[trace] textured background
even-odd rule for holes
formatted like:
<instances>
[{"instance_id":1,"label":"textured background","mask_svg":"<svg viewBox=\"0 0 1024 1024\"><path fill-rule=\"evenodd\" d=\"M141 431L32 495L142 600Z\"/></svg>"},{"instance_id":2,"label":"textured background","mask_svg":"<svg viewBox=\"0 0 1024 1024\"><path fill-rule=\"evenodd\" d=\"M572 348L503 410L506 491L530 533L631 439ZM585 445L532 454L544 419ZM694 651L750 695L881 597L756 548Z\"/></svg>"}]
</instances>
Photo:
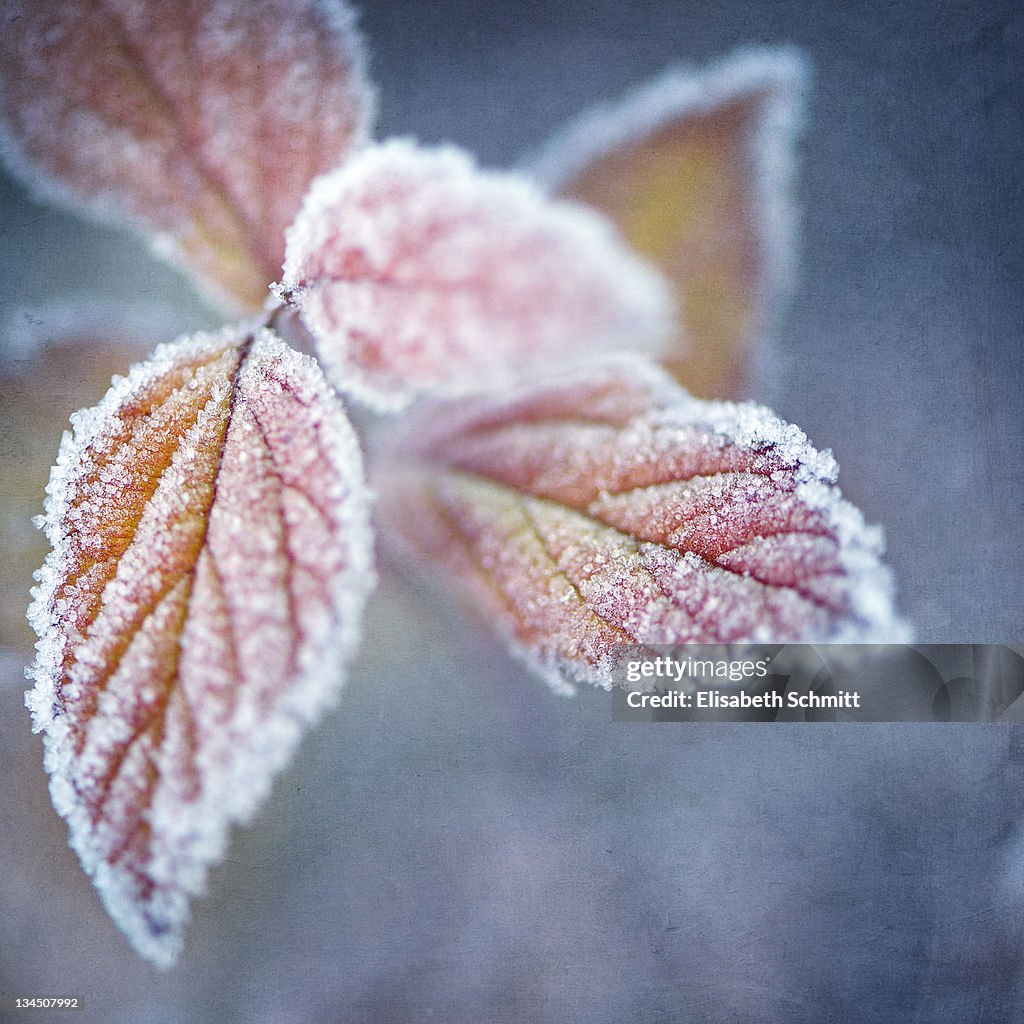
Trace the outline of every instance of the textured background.
<instances>
[{"instance_id":1,"label":"textured background","mask_svg":"<svg viewBox=\"0 0 1024 1024\"><path fill-rule=\"evenodd\" d=\"M0 659L0 996L75 993L87 1002L77 1021L395 1021L403 1019L601 1021L1004 1021L1024 1013L1018 969L1022 896L1020 741L1007 728L613 726L604 693L560 701L507 663L501 651L428 598L388 577L371 611L366 648L340 707L310 741L253 828L241 834L196 915L183 963L164 976L138 961L104 916L48 805L38 740L28 734L17 651ZM493 166L512 164L579 109L619 93L676 60L706 61L748 42L797 42L816 68L802 147L800 285L776 347L778 360L755 393L838 455L845 492L885 529L904 611L928 641L1021 641L1024 261L1021 230L1023 16L1007 4L721 4L597 3L372 3L363 18L381 94L380 133L461 142ZM182 329L216 323L175 276L130 240L33 205L5 179L0 226L0 316L56 298L88 294L177 306Z\"/></svg>"}]
</instances>

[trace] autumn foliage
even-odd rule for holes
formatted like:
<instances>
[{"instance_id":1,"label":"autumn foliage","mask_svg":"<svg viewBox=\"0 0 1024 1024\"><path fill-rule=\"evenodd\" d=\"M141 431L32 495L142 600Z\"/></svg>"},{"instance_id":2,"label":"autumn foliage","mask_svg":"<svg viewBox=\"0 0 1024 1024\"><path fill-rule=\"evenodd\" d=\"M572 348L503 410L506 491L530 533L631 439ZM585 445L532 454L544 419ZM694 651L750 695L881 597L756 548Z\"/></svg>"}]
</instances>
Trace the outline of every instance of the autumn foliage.
<instances>
[{"instance_id":1,"label":"autumn foliage","mask_svg":"<svg viewBox=\"0 0 1024 1024\"><path fill-rule=\"evenodd\" d=\"M839 493L834 458L763 406L726 401L749 376L750 354L776 320L789 279L789 159L803 62L792 51L750 50L702 74L677 69L619 104L584 116L520 174L483 171L463 152L402 141L370 142L374 103L353 14L342 1L220 0L172 5L124 0L107 4L17 4L0 43L0 152L38 195L139 230L206 292L252 320L162 346L113 385L98 406L75 414L50 479L42 524L50 547L28 615L39 638L27 702L44 739L53 800L110 913L140 954L165 967L181 952L190 896L203 892L208 868L223 857L231 824L248 820L306 730L338 696L374 580L371 503L380 542L398 565L442 580L495 627L520 659L560 691L584 681L610 687L616 651L634 643L905 640L879 535ZM379 412L412 411L373 428L368 486L346 400ZM318 358L298 354L283 338L304 342Z\"/></svg>"}]
</instances>

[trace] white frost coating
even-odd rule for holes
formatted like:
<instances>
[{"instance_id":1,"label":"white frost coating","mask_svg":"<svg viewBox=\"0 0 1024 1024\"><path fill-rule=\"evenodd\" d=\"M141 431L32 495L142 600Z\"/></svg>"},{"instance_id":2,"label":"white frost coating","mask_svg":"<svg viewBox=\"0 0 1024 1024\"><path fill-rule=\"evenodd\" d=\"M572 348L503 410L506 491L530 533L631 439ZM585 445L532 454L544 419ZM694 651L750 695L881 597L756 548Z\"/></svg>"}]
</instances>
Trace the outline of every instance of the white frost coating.
<instances>
[{"instance_id":1,"label":"white frost coating","mask_svg":"<svg viewBox=\"0 0 1024 1024\"><path fill-rule=\"evenodd\" d=\"M479 170L468 155L453 148L423 149L406 140L396 140L360 151L338 169L315 180L297 220L288 232L283 282L275 291L298 306L335 384L382 411L399 410L420 393L467 394L525 368L562 367L593 353L621 347L661 348L672 331L673 303L665 280L620 241L610 223L582 206L548 200L527 179Z\"/></svg>"},{"instance_id":2,"label":"white frost coating","mask_svg":"<svg viewBox=\"0 0 1024 1024\"><path fill-rule=\"evenodd\" d=\"M74 435L66 433L48 489L44 527L53 549L39 573L29 617L40 638L30 676L37 685L25 696L37 731L45 730L45 764L56 809L69 823L70 840L112 917L142 956L166 968L181 952L190 896L203 892L208 866L222 859L232 823L245 823L260 804L304 732L338 698L344 665L358 643L363 606L374 581L369 506L358 443L330 387L313 361L290 350L268 330L230 328L216 335L197 335L162 347L113 386L100 404L73 417ZM67 530L74 521L84 529L126 481L107 439L117 427L121 407L175 367L235 346L252 330L254 341L233 382L224 376L161 477L114 576L103 590L103 608L86 636L70 642L56 591L70 570ZM92 821L97 785L131 732L128 721L156 698L145 673L166 630L139 628L105 684L95 718L81 720L77 701L132 610L131 602L166 575L160 547L171 542L173 514L190 508L192 479L216 421L215 408L233 388L235 397L217 476L216 496L192 579L187 616L180 638L178 674L163 714L166 729L152 754L160 774L144 815L152 834L146 863L127 865L109 856L132 808L116 799L121 787L142 784L147 746L129 746L98 825ZM91 450L105 452L94 512L86 501L73 515L68 503ZM240 634L229 648L217 624L219 614L228 614ZM214 600L214 556L218 579L228 580L227 605ZM147 624L174 612L174 603L159 603ZM139 871L154 885L149 898L141 899L138 878ZM68 675L60 667L68 646L78 659ZM294 661L282 624L293 623ZM232 651L241 675L232 676L225 651ZM315 486L313 502L298 492L305 482ZM265 453L255 446L260 432L268 444ZM85 737L84 749L75 750L75 735Z\"/></svg>"},{"instance_id":3,"label":"white frost coating","mask_svg":"<svg viewBox=\"0 0 1024 1024\"><path fill-rule=\"evenodd\" d=\"M575 118L537 152L521 162L521 167L553 193L602 158L637 143L673 123L709 114L731 101L759 92L765 93L750 149L757 200L758 236L761 247L758 310L769 336L780 306L793 285L798 252L799 210L793 198L796 175L795 145L803 123L804 96L809 86L810 64L806 56L794 46L744 48L704 68L674 66L615 102L598 105Z\"/></svg>"}]
</instances>

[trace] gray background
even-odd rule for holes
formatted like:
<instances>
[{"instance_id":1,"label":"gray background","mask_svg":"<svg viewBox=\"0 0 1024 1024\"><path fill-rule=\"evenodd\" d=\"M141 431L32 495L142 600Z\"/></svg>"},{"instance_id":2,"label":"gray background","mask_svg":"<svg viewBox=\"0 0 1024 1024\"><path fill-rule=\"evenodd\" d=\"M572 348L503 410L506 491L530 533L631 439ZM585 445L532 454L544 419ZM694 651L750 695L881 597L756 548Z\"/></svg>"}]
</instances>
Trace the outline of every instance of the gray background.
<instances>
[{"instance_id":1,"label":"gray background","mask_svg":"<svg viewBox=\"0 0 1024 1024\"><path fill-rule=\"evenodd\" d=\"M164 976L138 961L104 916L55 819L20 699L22 652L0 661L0 996L79 993L87 1021L395 1021L403 1019L601 1021L1008 1021L1020 1017L1020 740L1006 728L611 726L608 699L598 691L559 701L518 670L483 635L389 573L372 607L365 648L340 707L308 742L253 828L241 833L196 915L182 964ZM779 361L754 393L836 452L846 493L886 530L902 606L924 641L1021 640L1022 292L1021 196L1024 16L1007 4L747 4L469 3L371 5L362 18L381 95L380 132L463 143L490 166L511 165L570 116L679 60L706 61L748 42L797 42L815 62L798 191L803 218L800 284L777 345ZM0 243L1 313L81 293L177 305L183 329L217 322L171 271L148 260L138 243L33 205L5 182Z\"/></svg>"}]
</instances>

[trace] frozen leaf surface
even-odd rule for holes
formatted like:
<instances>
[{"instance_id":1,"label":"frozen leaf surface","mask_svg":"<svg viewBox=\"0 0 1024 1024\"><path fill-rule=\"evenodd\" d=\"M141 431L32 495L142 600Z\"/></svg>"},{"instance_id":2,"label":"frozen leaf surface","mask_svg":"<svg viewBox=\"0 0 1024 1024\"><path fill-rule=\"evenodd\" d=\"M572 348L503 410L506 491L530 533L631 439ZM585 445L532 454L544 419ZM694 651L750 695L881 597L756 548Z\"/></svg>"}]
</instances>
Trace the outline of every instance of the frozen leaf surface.
<instances>
[{"instance_id":1,"label":"frozen leaf surface","mask_svg":"<svg viewBox=\"0 0 1024 1024\"><path fill-rule=\"evenodd\" d=\"M285 277L278 292L297 304L335 383L381 408L398 408L419 392L463 393L531 364L578 359L581 354L625 346L657 347L671 328L671 301L662 279L621 244L605 220L582 208L547 200L523 178L479 171L466 155L453 149L424 150L402 140L365 150L315 183L288 238Z\"/></svg>"},{"instance_id":2,"label":"frozen leaf surface","mask_svg":"<svg viewBox=\"0 0 1024 1024\"><path fill-rule=\"evenodd\" d=\"M384 538L401 538L401 553L453 575L488 619L497 624L519 654L557 686L574 679L608 684L610 663L627 645L690 642L901 641L907 632L893 612L891 576L880 561L881 537L838 492L832 453L815 451L801 431L758 405L706 402L692 398L657 368L633 355L612 360L540 385L435 406L415 414L392 440L376 474Z\"/></svg>"},{"instance_id":3,"label":"frozen leaf surface","mask_svg":"<svg viewBox=\"0 0 1024 1024\"><path fill-rule=\"evenodd\" d=\"M202 891L208 866L222 858L231 822L244 822L261 802L301 735L338 693L344 660L354 645L372 575L366 498L358 447L341 407L312 361L289 350L269 332L235 329L167 345L115 383L98 407L76 414L49 483L45 525L51 547L29 616L40 638L28 701L37 730L46 730L46 762L54 804L69 823L71 841L111 914L140 954L161 965L172 963L181 947L189 896Z\"/></svg>"},{"instance_id":4,"label":"frozen leaf surface","mask_svg":"<svg viewBox=\"0 0 1024 1024\"><path fill-rule=\"evenodd\" d=\"M362 52L350 9L340 0L189 0L181 3L129 0L34 2L6 2L0 44L0 151L37 193L72 207L82 204L99 217L145 229L164 253L193 270L200 281L238 308L261 308L268 285L281 275L284 230L295 216L311 180L364 140L373 103L365 81Z\"/></svg>"},{"instance_id":5,"label":"frozen leaf surface","mask_svg":"<svg viewBox=\"0 0 1024 1024\"><path fill-rule=\"evenodd\" d=\"M530 166L535 176L557 194L589 204L610 216L636 250L654 262L673 281L680 303L689 352L675 354L670 368L692 392L707 397L732 397L744 390L746 368L754 341L768 331L792 275L795 223L790 197L794 142L807 73L803 57L792 49L745 50L699 73L684 69L672 70L616 103L590 110L557 136Z\"/></svg>"}]
</instances>

